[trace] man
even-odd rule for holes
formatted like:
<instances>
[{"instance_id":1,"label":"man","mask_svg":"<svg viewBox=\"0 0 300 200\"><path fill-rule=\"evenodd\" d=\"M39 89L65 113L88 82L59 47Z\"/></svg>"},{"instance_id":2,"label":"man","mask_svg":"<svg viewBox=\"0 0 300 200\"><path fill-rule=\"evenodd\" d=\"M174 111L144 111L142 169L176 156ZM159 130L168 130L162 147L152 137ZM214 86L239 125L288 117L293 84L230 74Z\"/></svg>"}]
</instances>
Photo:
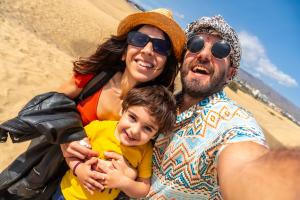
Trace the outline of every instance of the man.
<instances>
[{"instance_id":1,"label":"man","mask_svg":"<svg viewBox=\"0 0 300 200\"><path fill-rule=\"evenodd\" d=\"M146 196L150 199L228 199L232 200L249 199L300 199L300 151L292 150L282 150L272 151L268 149L262 131L251 114L229 99L223 91L224 86L234 77L240 64L241 50L237 34L224 20L221 16L210 17L204 17L190 24L186 30L188 41L181 70L182 92L177 95L178 111L176 127L173 132L166 135L160 135L155 144L153 160L153 173L150 193ZM83 150L76 142L66 148L67 153L73 155L79 154L83 157L93 152L87 149ZM105 156L121 161L123 158L111 152ZM103 161L103 171L109 173L112 167L105 166Z\"/></svg>"},{"instance_id":2,"label":"man","mask_svg":"<svg viewBox=\"0 0 300 200\"><path fill-rule=\"evenodd\" d=\"M148 195L148 199L277 199L293 199L300 198L300 153L296 151L270 151L267 146L261 129L250 114L227 97L223 90L224 86L235 76L240 64L241 50L237 34L224 20L220 15L212 17L203 17L189 24L186 30L188 40L181 71L182 92L177 95L178 109L177 126L172 133L158 137L155 146L153 160L153 173L150 193Z\"/></svg>"}]
</instances>

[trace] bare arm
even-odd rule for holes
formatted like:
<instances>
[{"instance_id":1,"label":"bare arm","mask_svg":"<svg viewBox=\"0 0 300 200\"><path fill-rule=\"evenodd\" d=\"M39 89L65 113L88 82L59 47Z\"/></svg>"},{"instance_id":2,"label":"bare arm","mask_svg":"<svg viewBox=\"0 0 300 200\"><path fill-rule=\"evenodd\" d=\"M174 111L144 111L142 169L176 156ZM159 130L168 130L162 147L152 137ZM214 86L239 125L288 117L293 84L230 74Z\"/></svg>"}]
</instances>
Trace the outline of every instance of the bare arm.
<instances>
[{"instance_id":1,"label":"bare arm","mask_svg":"<svg viewBox=\"0 0 300 200\"><path fill-rule=\"evenodd\" d=\"M92 150L89 148L80 144L80 141L73 141L73 142L62 144L60 145L64 157L67 158L71 158L75 157L75 158L83 160L86 159L93 157L98 157L99 153L96 151ZM88 140L89 139L85 138L81 140L84 140L88 142Z\"/></svg>"},{"instance_id":2,"label":"bare arm","mask_svg":"<svg viewBox=\"0 0 300 200\"><path fill-rule=\"evenodd\" d=\"M63 93L69 97L73 99L75 98L79 95L83 88L79 88L77 87L73 78L69 78L71 79L61 85L57 90L57 92Z\"/></svg>"},{"instance_id":3,"label":"bare arm","mask_svg":"<svg viewBox=\"0 0 300 200\"><path fill-rule=\"evenodd\" d=\"M148 193L150 189L150 177L149 179L137 178L137 180L133 180L125 176L123 177L125 178L120 180L121 186L120 184L119 189L123 191L124 193L130 197L135 198L140 198L145 197Z\"/></svg>"},{"instance_id":4,"label":"bare arm","mask_svg":"<svg viewBox=\"0 0 300 200\"><path fill-rule=\"evenodd\" d=\"M251 142L240 142L242 143L231 144L222 151L219 158L217 167L219 182L222 194L225 199L235 200L236 199L267 199L297 199L300 195L300 151L286 150L269 150L261 145Z\"/></svg>"}]
</instances>

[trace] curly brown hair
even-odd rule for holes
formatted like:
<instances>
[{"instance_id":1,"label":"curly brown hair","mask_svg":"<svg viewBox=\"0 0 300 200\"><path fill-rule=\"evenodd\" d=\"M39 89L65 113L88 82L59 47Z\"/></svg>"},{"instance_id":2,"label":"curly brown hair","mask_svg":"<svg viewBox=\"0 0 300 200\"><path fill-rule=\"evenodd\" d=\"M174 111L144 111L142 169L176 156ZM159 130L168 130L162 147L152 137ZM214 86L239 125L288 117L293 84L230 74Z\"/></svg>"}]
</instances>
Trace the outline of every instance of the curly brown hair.
<instances>
[{"instance_id":1,"label":"curly brown hair","mask_svg":"<svg viewBox=\"0 0 300 200\"><path fill-rule=\"evenodd\" d=\"M78 73L84 74L93 73L97 74L101 72L107 70L111 70L124 72L126 65L124 61L122 61L122 56L128 46L127 41L127 33L126 35L118 36L113 35L104 42L99 45L95 53L88 57L84 58L80 58L73 62L73 70ZM174 88L174 81L179 70L179 66L178 61L175 56L172 48L171 55L167 57L167 61L164 69L160 75L153 80L142 84L151 85L155 84L158 85L162 85L166 87L173 92ZM134 28L134 30L139 30L137 29L143 25ZM165 38L169 39L167 35L165 33Z\"/></svg>"}]
</instances>

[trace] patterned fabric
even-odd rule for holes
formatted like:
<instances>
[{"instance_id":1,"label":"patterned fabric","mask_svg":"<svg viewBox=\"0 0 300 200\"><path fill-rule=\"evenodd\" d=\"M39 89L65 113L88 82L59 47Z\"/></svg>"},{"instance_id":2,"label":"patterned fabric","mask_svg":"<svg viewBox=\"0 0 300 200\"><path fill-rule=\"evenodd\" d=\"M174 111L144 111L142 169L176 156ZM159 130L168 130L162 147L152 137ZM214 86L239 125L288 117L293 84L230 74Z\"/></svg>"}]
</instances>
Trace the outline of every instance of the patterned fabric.
<instances>
[{"instance_id":1,"label":"patterned fabric","mask_svg":"<svg viewBox=\"0 0 300 200\"><path fill-rule=\"evenodd\" d=\"M216 164L220 151L226 144L245 141L253 141L262 145L266 145L262 131L254 119L250 114L227 97L223 91L203 100L186 111L177 116L177 126L174 132L168 135L160 135L157 140L154 148L153 161L153 173L151 186L151 190L148 196L149 199L185 199L222 199L219 188L217 178Z\"/></svg>"},{"instance_id":2,"label":"patterned fabric","mask_svg":"<svg viewBox=\"0 0 300 200\"><path fill-rule=\"evenodd\" d=\"M190 23L185 30L185 31L187 38L189 38L198 33L206 33L210 30L212 29L218 32L224 40L226 40L230 45L232 49L231 56L230 55L231 62L234 66L238 68L240 66L241 54L241 46L237 35L233 28L227 23L221 15L216 15L218 16L208 17L202 17L199 19L195 21Z\"/></svg>"}]
</instances>

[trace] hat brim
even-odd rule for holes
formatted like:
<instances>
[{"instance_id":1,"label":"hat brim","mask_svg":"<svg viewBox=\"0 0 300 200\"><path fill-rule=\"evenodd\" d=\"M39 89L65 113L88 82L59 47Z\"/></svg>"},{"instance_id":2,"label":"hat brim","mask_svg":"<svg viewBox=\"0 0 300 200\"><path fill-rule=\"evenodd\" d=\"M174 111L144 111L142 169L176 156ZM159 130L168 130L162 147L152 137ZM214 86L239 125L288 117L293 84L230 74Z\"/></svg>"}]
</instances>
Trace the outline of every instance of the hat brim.
<instances>
[{"instance_id":1,"label":"hat brim","mask_svg":"<svg viewBox=\"0 0 300 200\"><path fill-rule=\"evenodd\" d=\"M119 26L118 27L117 34L118 36L126 34L131 30L137 26L140 25L145 24L154 26L160 29L167 34L171 41L173 47L174 53L177 59L180 60L185 42L185 36L184 32L180 26L173 20L162 14L155 12L146 12L142 13L136 13L128 16L120 22Z\"/></svg>"}]
</instances>

